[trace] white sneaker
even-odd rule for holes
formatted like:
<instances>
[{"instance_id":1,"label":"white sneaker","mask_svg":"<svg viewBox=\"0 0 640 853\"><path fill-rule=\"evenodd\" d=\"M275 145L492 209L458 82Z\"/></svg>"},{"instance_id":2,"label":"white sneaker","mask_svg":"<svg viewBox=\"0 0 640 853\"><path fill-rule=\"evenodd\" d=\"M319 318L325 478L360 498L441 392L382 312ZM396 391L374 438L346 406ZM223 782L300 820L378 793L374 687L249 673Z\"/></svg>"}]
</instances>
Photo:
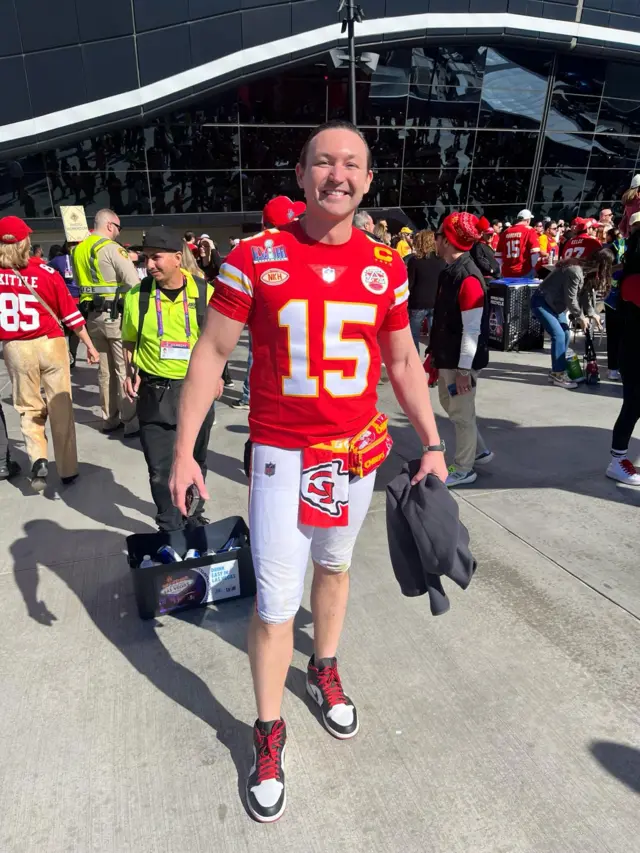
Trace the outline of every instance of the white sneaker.
<instances>
[{"instance_id":1,"label":"white sneaker","mask_svg":"<svg viewBox=\"0 0 640 853\"><path fill-rule=\"evenodd\" d=\"M635 486L640 486L640 474L632 462L626 457L617 457L612 459L606 470L606 476L625 484Z\"/></svg>"},{"instance_id":2,"label":"white sneaker","mask_svg":"<svg viewBox=\"0 0 640 853\"><path fill-rule=\"evenodd\" d=\"M475 465L483 465L488 464L493 461L495 454L488 449L476 455L475 460Z\"/></svg>"},{"instance_id":3,"label":"white sneaker","mask_svg":"<svg viewBox=\"0 0 640 853\"><path fill-rule=\"evenodd\" d=\"M566 373L555 372L551 371L549 375L549 380L555 385L567 389L574 389L578 387L578 383L570 378Z\"/></svg>"},{"instance_id":4,"label":"white sneaker","mask_svg":"<svg viewBox=\"0 0 640 853\"><path fill-rule=\"evenodd\" d=\"M454 488L463 485L471 484L476 481L477 477L476 472L472 470L466 472L458 470L453 466L449 468L449 473L445 482L445 485L449 488Z\"/></svg>"},{"instance_id":5,"label":"white sneaker","mask_svg":"<svg viewBox=\"0 0 640 853\"><path fill-rule=\"evenodd\" d=\"M612 381L619 381L621 380L621 376L620 371L616 370L609 370L608 373L608 379Z\"/></svg>"}]
</instances>

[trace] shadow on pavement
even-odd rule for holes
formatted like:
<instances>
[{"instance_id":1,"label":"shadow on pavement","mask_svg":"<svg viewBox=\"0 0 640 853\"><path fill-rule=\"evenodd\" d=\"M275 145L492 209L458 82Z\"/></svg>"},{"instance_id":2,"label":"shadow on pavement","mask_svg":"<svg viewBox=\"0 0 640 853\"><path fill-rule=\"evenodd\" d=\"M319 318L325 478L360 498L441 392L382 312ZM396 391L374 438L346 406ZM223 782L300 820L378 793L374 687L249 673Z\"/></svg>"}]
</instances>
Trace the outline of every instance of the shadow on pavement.
<instances>
[{"instance_id":1,"label":"shadow on pavement","mask_svg":"<svg viewBox=\"0 0 640 853\"><path fill-rule=\"evenodd\" d=\"M478 418L478 426L487 444L496 454L495 460L485 467L477 468L478 478L475 483L458 489L459 493L485 490L551 488L631 505L640 506L640 489L622 486L605 477L605 470L610 457L611 430L586 425L570 425L539 427L523 426L510 420L494 418ZM391 455L381 468L376 483L376 491L381 491L400 470L405 461L419 457L421 450L420 440L405 415L394 416L395 423L389 426L394 442L394 447ZM453 425L446 416L436 414L439 431L448 446L447 457L452 463L455 447L455 435ZM640 444L632 440L630 452L632 459L640 452Z\"/></svg>"},{"instance_id":2,"label":"shadow on pavement","mask_svg":"<svg viewBox=\"0 0 640 853\"><path fill-rule=\"evenodd\" d=\"M636 793L640 794L640 750L636 748L625 745L607 741L594 741L590 747L590 752L595 758L609 773Z\"/></svg>"},{"instance_id":3,"label":"shadow on pavement","mask_svg":"<svg viewBox=\"0 0 640 853\"><path fill-rule=\"evenodd\" d=\"M11 549L15 582L23 598L29 616L41 625L52 627L58 618L38 596L39 573L35 563L45 566L62 580L79 600L102 635L120 651L135 670L147 679L161 692L214 730L218 741L228 749L237 771L239 797L245 806L245 779L250 769L252 749L252 728L232 715L217 698L204 680L173 658L161 640L162 624L156 620L144 621L139 618L132 590L129 571L123 553L125 545L124 537L111 531L69 530L50 520L37 520L24 524L24 536L16 541ZM218 635L222 640L243 652L247 651L247 626L253 607L252 598L226 602L217 609L205 608L186 612L174 617ZM311 625L311 614L303 607L296 616L294 634L295 647L302 653L311 656L314 642L302 629ZM308 706L303 671L291 667L286 686ZM74 563L57 563L55 559L71 536L83 543ZM247 661L246 677L251 678Z\"/></svg>"}]
</instances>

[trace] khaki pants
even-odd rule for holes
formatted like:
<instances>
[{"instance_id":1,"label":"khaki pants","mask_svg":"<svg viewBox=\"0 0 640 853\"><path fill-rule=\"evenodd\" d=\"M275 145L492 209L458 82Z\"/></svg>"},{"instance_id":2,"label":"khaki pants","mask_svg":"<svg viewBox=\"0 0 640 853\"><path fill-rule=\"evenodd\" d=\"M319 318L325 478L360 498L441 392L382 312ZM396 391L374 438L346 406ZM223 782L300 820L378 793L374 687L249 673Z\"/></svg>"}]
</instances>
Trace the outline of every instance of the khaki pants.
<instances>
[{"instance_id":1,"label":"khaki pants","mask_svg":"<svg viewBox=\"0 0 640 853\"><path fill-rule=\"evenodd\" d=\"M14 406L20 415L26 451L32 464L39 459L48 459L47 437L45 427L48 416L57 470L60 477L69 477L78 474L78 467L75 426L73 415L69 359L66 338L62 337L52 339L41 337L33 340L5 342L3 348L5 361L12 384ZM43 388L46 400L42 398L41 388Z\"/></svg>"},{"instance_id":2,"label":"khaki pants","mask_svg":"<svg viewBox=\"0 0 640 853\"><path fill-rule=\"evenodd\" d=\"M135 411L135 403L131 403L124 394L124 385L126 374L121 335L120 320L110 320L110 312L90 312L87 322L87 331L100 355L98 377L102 412L104 421L104 427L108 429L117 426L121 420L125 426L125 434L139 430Z\"/></svg>"},{"instance_id":3,"label":"khaki pants","mask_svg":"<svg viewBox=\"0 0 640 853\"><path fill-rule=\"evenodd\" d=\"M458 394L452 397L449 393L448 386L456 382L456 370L439 369L438 390L440 403L454 425L456 437L456 451L454 463L458 470L466 472L473 470L476 455L488 449L477 428L475 406L476 386L467 394L462 395ZM475 371L471 372L477 384L479 374Z\"/></svg>"}]
</instances>

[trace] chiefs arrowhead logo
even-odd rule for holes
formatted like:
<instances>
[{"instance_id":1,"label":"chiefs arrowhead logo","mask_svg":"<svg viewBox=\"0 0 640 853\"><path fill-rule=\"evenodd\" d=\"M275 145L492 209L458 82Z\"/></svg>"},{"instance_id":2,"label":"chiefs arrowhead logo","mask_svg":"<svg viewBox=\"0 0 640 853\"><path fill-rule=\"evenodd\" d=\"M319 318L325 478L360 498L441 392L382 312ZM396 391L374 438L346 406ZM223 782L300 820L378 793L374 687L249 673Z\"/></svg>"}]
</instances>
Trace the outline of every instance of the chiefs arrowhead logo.
<instances>
[{"instance_id":1,"label":"chiefs arrowhead logo","mask_svg":"<svg viewBox=\"0 0 640 853\"><path fill-rule=\"evenodd\" d=\"M348 470L341 459L336 459L303 470L301 480L301 499L310 506L332 517L337 518L341 517L348 504Z\"/></svg>"}]
</instances>

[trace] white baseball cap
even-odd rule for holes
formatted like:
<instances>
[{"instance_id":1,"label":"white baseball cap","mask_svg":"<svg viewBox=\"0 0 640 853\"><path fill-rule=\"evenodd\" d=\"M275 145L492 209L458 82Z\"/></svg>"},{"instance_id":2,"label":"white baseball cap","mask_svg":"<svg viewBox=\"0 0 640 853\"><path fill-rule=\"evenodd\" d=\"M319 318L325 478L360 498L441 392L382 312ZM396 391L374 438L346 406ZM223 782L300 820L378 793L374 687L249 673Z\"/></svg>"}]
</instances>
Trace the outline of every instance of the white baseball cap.
<instances>
[{"instance_id":1,"label":"white baseball cap","mask_svg":"<svg viewBox=\"0 0 640 853\"><path fill-rule=\"evenodd\" d=\"M530 210L526 209L522 209L517 215L517 219L533 219L533 214ZM639 178L640 180L640 175Z\"/></svg>"},{"instance_id":2,"label":"white baseball cap","mask_svg":"<svg viewBox=\"0 0 640 853\"><path fill-rule=\"evenodd\" d=\"M640 223L640 212L633 213L629 220L629 227L631 227L638 223Z\"/></svg>"},{"instance_id":3,"label":"white baseball cap","mask_svg":"<svg viewBox=\"0 0 640 853\"><path fill-rule=\"evenodd\" d=\"M632 179L630 186L631 189L635 189L640 188L640 174L636 174Z\"/></svg>"}]
</instances>

